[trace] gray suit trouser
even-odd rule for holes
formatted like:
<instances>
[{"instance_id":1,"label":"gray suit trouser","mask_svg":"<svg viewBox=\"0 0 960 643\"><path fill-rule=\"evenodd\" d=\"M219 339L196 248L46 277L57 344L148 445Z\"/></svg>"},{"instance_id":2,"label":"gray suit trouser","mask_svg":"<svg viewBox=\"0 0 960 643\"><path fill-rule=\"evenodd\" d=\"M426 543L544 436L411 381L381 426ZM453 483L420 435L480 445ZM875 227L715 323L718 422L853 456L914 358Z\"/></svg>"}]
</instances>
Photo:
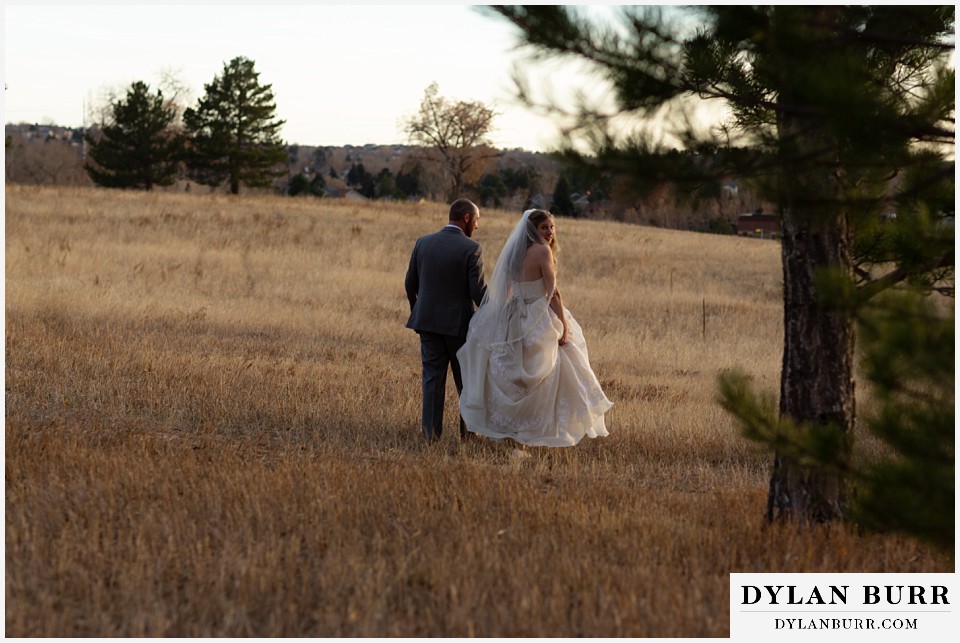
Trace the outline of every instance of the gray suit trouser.
<instances>
[{"instance_id":1,"label":"gray suit trouser","mask_svg":"<svg viewBox=\"0 0 960 643\"><path fill-rule=\"evenodd\" d=\"M458 396L462 390L462 382L460 365L456 355L457 350L465 343L465 338L420 331L419 335L421 340L423 409L422 414L422 433L429 444L440 438L443 430L443 417L446 382L448 366L452 371ZM461 437L465 436L466 428L462 418L460 418L460 429Z\"/></svg>"}]
</instances>

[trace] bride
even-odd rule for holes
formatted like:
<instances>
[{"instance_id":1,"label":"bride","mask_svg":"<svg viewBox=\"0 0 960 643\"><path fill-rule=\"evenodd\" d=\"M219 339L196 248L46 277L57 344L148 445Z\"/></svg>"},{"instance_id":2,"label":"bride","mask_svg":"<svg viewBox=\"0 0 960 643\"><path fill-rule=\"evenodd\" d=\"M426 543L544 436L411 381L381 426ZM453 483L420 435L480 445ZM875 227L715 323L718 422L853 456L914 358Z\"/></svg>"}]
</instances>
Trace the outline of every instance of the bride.
<instances>
[{"instance_id":1,"label":"bride","mask_svg":"<svg viewBox=\"0 0 960 643\"><path fill-rule=\"evenodd\" d=\"M558 249L554 217L545 210L527 210L511 233L495 266L482 304L471 320L466 342L457 354L461 367L463 387L460 399L460 411L469 431L495 439L509 438L523 445L557 447L576 445L585 435L592 438L607 436L604 415L613 405L603 392L589 363L586 344L580 327L563 304L557 285L556 253Z\"/></svg>"}]
</instances>

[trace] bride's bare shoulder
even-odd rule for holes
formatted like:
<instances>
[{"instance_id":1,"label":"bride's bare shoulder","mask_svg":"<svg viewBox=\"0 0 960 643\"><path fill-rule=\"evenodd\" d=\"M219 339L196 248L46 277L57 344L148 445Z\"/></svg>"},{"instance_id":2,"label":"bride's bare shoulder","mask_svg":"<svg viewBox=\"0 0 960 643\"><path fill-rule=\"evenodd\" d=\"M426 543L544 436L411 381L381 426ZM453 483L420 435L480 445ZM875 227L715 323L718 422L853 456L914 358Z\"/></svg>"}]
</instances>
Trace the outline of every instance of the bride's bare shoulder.
<instances>
[{"instance_id":1,"label":"bride's bare shoulder","mask_svg":"<svg viewBox=\"0 0 960 643\"><path fill-rule=\"evenodd\" d=\"M542 260L551 257L551 250L546 244L534 243L527 250L527 257L536 260Z\"/></svg>"}]
</instances>

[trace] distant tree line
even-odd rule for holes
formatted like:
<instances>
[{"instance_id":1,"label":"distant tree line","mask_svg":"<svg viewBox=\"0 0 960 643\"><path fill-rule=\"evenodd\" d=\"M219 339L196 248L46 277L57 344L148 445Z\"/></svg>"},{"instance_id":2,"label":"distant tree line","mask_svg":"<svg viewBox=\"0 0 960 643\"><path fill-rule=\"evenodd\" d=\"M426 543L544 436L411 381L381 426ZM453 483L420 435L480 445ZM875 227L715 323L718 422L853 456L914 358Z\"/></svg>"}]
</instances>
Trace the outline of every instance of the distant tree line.
<instances>
[{"instance_id":1,"label":"distant tree line","mask_svg":"<svg viewBox=\"0 0 960 643\"><path fill-rule=\"evenodd\" d=\"M301 146L285 144L278 135L284 121L278 119L271 85L261 83L253 61L240 56L225 64L222 71L205 88L205 94L191 107L181 104L176 86L153 90L143 80L132 83L123 95L98 112L100 122L79 135L82 143L71 152L64 146L58 163L41 162L58 150L7 142L7 178L13 182L57 183L75 163L73 184L88 179L104 187L150 190L190 182L239 193L241 189L269 189L291 197L343 196L350 190L369 199L440 199L466 195L486 207L545 207L562 216L589 216L713 232L734 232L732 217L759 205L725 198L718 181L680 186L665 169L707 160L725 166L724 150L668 151L646 171L624 179L608 168L592 167L552 154L539 161L507 159L508 152L492 149L488 137L496 114L482 103L442 98L435 83L428 86L419 110L404 124L411 144L399 168L366 164L357 157L335 162L327 148L315 148L307 159L301 159Z\"/></svg>"}]
</instances>

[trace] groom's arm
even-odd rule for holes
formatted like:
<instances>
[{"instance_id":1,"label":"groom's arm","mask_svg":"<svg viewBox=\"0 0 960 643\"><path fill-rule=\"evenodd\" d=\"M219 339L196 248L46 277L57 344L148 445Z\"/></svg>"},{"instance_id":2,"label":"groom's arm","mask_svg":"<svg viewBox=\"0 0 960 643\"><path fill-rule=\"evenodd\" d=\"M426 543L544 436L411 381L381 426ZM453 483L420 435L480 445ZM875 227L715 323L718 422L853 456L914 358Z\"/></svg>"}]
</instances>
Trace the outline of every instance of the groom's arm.
<instances>
[{"instance_id":1,"label":"groom's arm","mask_svg":"<svg viewBox=\"0 0 960 643\"><path fill-rule=\"evenodd\" d=\"M468 258L468 274L470 294L471 298L476 306L479 307L482 301L486 290L482 254L482 247L478 244L475 250Z\"/></svg>"},{"instance_id":2,"label":"groom's arm","mask_svg":"<svg viewBox=\"0 0 960 643\"><path fill-rule=\"evenodd\" d=\"M417 242L412 253L405 279L405 289L411 310L411 313L418 297L419 285L419 275L417 261L417 254L419 246L419 242Z\"/></svg>"}]
</instances>

